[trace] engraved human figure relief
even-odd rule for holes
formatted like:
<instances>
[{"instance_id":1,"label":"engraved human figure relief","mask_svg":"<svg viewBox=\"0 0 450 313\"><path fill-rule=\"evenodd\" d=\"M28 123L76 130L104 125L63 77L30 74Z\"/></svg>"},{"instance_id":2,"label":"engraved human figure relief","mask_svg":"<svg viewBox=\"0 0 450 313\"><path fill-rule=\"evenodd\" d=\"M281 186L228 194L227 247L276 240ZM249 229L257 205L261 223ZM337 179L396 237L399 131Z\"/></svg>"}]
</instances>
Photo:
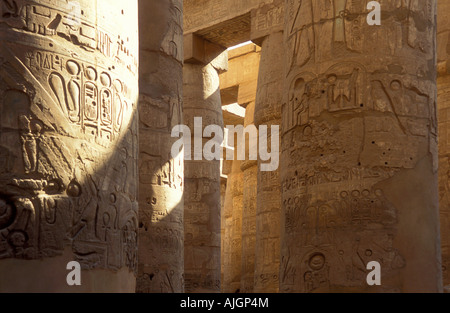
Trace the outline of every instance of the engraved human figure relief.
<instances>
[{"instance_id":1,"label":"engraved human figure relief","mask_svg":"<svg viewBox=\"0 0 450 313\"><path fill-rule=\"evenodd\" d=\"M86 269L102 268L117 271L127 266L132 273L137 269L137 161L137 124L136 120L137 98L137 25L130 25L129 21L136 18L136 5L130 5L128 10L123 10L121 6L101 1L95 6L89 1L79 1L79 7L62 4L48 6L47 1L25 1L7 0L0 3L0 120L0 162L2 166L0 172L0 258L13 258L38 259L60 255L69 248L78 262ZM108 6L110 15L103 17L99 12Z\"/></svg>"},{"instance_id":2,"label":"engraved human figure relief","mask_svg":"<svg viewBox=\"0 0 450 313\"><path fill-rule=\"evenodd\" d=\"M301 66L305 65L310 59L314 57L315 43L316 38L315 37L314 29L305 26L313 24L314 20L311 13L314 5L312 0L302 1L295 1L292 0L288 2L289 22L287 36L288 36L289 62L288 60L290 66L296 65Z\"/></svg>"},{"instance_id":3,"label":"engraved human figure relief","mask_svg":"<svg viewBox=\"0 0 450 313\"><path fill-rule=\"evenodd\" d=\"M431 1L381 1L382 10L393 13L383 19L381 26L371 27L365 23L366 10L364 2L342 0L308 1L291 0L286 2L287 14L285 38L289 53L286 63L282 129L282 165L281 169L283 224L284 241L282 245L280 280L280 292L345 292L370 290L366 284L367 264L373 261L379 262L383 270L383 284L372 291L393 292L428 290L439 290L439 282L431 277L439 277L441 269L437 266L426 267L427 262L433 262L440 253L435 244L438 223L436 211L437 133L435 81L433 63L434 59L435 3ZM423 214L425 209L434 217L418 226L409 222ZM408 279L418 271L423 279L420 285ZM434 247L418 244L425 235ZM414 250L403 248L409 244L415 244ZM399 280L411 282L401 284Z\"/></svg>"},{"instance_id":4,"label":"engraved human figure relief","mask_svg":"<svg viewBox=\"0 0 450 313\"><path fill-rule=\"evenodd\" d=\"M430 28L422 28L423 23L432 23L433 2L429 1L410 0L406 1L382 1L381 5L384 12L392 12L396 20L391 23L384 23L379 27L367 31L366 13L366 2L343 0L306 1L288 0L287 5L288 22L285 35L287 39L288 57L288 63L290 67L301 67L311 62L324 61L334 56L344 56L348 53L352 54L369 53L371 49L376 48L389 54L393 55L400 50L407 49L416 53L429 55L431 47L427 38L432 34Z\"/></svg>"},{"instance_id":5,"label":"engraved human figure relief","mask_svg":"<svg viewBox=\"0 0 450 313\"><path fill-rule=\"evenodd\" d=\"M297 126L308 125L309 119L319 116L325 112L336 112L360 108L366 101L365 93L367 78L366 69L360 64L349 62L342 62L344 63L334 65L324 74L318 77L316 74L307 72L299 74L293 80L289 95L289 100L284 114L288 123L283 126L286 131Z\"/></svg>"}]
</instances>

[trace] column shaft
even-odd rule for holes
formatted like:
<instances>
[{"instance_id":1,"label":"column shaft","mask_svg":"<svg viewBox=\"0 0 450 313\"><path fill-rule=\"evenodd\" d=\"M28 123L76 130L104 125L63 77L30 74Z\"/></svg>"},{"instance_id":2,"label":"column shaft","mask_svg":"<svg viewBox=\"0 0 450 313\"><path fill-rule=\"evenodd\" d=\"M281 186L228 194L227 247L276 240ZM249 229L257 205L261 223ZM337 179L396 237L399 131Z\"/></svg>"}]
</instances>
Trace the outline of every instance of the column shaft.
<instances>
[{"instance_id":1,"label":"column shaft","mask_svg":"<svg viewBox=\"0 0 450 313\"><path fill-rule=\"evenodd\" d=\"M237 160L237 153L232 163L232 168L231 172L228 176L227 189L225 203L225 239L224 256L225 260L223 262L224 272L223 293L235 293L240 292L241 288L242 254L242 222L243 190L243 174L241 170L241 161Z\"/></svg>"},{"instance_id":2,"label":"column shaft","mask_svg":"<svg viewBox=\"0 0 450 313\"><path fill-rule=\"evenodd\" d=\"M249 160L248 153L250 149L257 149L257 146L250 146L248 141L246 141L246 147L247 155L246 160L241 163L241 170L243 173L243 203L242 226L242 266L241 293L254 293L255 271L256 229L256 214L257 192L257 185L258 165L257 161ZM254 121L255 103L251 102L246 107L244 127L254 126Z\"/></svg>"},{"instance_id":3,"label":"column shaft","mask_svg":"<svg viewBox=\"0 0 450 313\"><path fill-rule=\"evenodd\" d=\"M202 160L186 161L185 166L185 270L186 292L194 293L203 292L220 292L221 271L220 264L220 225L221 201L220 160L207 161L203 155ZM184 69L184 111L185 121L194 135L194 118L202 118L203 126L202 130L209 125L217 125L223 128L223 121L219 85L219 76L217 70L210 64L190 64L186 63ZM212 138L203 138L200 134L204 144ZM222 142L217 142L220 147ZM192 138L192 143L196 139Z\"/></svg>"},{"instance_id":4,"label":"column shaft","mask_svg":"<svg viewBox=\"0 0 450 313\"><path fill-rule=\"evenodd\" d=\"M184 291L184 224L183 220L184 214L183 192L184 184L184 156L181 152L176 158L171 155L172 146L177 139L171 137L172 128L182 123L183 46L182 15L183 6L181 0L139 0L140 48L141 67L140 72L140 151L139 166L140 188L139 194L140 212L139 274L137 293L179 293Z\"/></svg>"},{"instance_id":5,"label":"column shaft","mask_svg":"<svg viewBox=\"0 0 450 313\"><path fill-rule=\"evenodd\" d=\"M382 9L381 26L368 26L366 1L286 1L286 77L285 103L283 110L282 156L281 167L283 215L283 235L280 286L282 292L437 292L441 290L437 172L436 69L436 1L380 1ZM374 261L381 265L382 285L369 287L367 264Z\"/></svg>"},{"instance_id":6,"label":"column shaft","mask_svg":"<svg viewBox=\"0 0 450 313\"><path fill-rule=\"evenodd\" d=\"M255 292L263 292L274 293L279 291L280 243L281 197L279 170L268 172L261 171L261 164L266 162L259 160L258 165L257 201L256 214L256 239ZM255 109L255 126L266 125L270 127L281 124L281 109L283 97L283 62L284 56L282 32L276 32L265 37L262 42L260 67ZM271 146L271 138L268 138L268 146Z\"/></svg>"},{"instance_id":7,"label":"column shaft","mask_svg":"<svg viewBox=\"0 0 450 313\"><path fill-rule=\"evenodd\" d=\"M437 40L438 46L438 77L437 81L438 87L438 111L439 133L439 192L440 210L441 230L442 252L443 280L444 285L448 290L450 283L450 144L449 140L450 132L450 1L438 0L438 36Z\"/></svg>"},{"instance_id":8,"label":"column shaft","mask_svg":"<svg viewBox=\"0 0 450 313\"><path fill-rule=\"evenodd\" d=\"M137 132L138 62L137 1L131 1L125 5L120 1L96 1L80 0L75 2L17 1L3 3L0 8L0 257L0 292L133 292L135 287L135 274L137 267L137 229L138 225L137 184ZM67 286L66 277L69 273L66 268L70 260L81 264L81 286Z\"/></svg>"}]
</instances>

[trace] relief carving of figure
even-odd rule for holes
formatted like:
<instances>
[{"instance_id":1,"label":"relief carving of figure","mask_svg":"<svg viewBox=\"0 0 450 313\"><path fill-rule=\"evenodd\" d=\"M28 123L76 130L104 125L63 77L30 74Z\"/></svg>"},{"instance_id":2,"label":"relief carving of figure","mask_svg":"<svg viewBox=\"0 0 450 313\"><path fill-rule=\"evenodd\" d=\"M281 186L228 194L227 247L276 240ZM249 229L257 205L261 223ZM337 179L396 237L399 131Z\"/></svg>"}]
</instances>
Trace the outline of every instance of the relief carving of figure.
<instances>
[{"instance_id":1,"label":"relief carving of figure","mask_svg":"<svg viewBox=\"0 0 450 313\"><path fill-rule=\"evenodd\" d=\"M294 15L290 26L289 33L288 47L289 51L289 63L290 67L295 65L300 67L308 63L308 62L313 56L315 49L315 36L313 24L313 0L303 0L301 1L294 1Z\"/></svg>"}]
</instances>

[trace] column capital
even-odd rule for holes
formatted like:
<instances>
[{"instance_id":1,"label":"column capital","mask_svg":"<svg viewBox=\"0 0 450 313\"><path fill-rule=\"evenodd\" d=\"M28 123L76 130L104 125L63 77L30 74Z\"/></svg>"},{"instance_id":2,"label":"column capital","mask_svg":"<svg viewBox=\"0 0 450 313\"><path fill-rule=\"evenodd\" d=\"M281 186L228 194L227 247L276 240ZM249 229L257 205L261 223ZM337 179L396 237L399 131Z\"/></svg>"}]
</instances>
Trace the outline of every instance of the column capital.
<instances>
[{"instance_id":1,"label":"column capital","mask_svg":"<svg viewBox=\"0 0 450 313\"><path fill-rule=\"evenodd\" d=\"M284 0L275 0L269 4L264 4L257 8L251 11L251 41L258 45L258 46L262 46L262 42L264 38L273 33L283 31L284 29Z\"/></svg>"},{"instance_id":2,"label":"column capital","mask_svg":"<svg viewBox=\"0 0 450 313\"><path fill-rule=\"evenodd\" d=\"M187 63L210 64L220 73L226 72L228 69L228 53L227 48L221 46L213 43L195 34L188 34L184 36L184 61Z\"/></svg>"}]
</instances>

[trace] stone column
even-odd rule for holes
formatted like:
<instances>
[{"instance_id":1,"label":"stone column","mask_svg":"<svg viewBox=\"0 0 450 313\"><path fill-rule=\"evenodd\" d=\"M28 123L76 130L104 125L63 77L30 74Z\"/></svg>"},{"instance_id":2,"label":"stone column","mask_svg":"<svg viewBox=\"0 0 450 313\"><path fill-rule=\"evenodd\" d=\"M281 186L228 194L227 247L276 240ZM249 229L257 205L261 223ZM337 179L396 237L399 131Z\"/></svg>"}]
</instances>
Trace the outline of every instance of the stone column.
<instances>
[{"instance_id":1,"label":"stone column","mask_svg":"<svg viewBox=\"0 0 450 313\"><path fill-rule=\"evenodd\" d=\"M402 2L396 1L380 1L382 10L381 26L369 26L367 22L367 9L364 1L296 1L286 1L286 84L283 118L281 176L283 187L283 232L280 287L281 292L441 292L441 281L437 175L436 66L436 0ZM369 287L366 281L369 273L367 264L374 261L381 265L381 286Z\"/></svg>"},{"instance_id":2,"label":"stone column","mask_svg":"<svg viewBox=\"0 0 450 313\"><path fill-rule=\"evenodd\" d=\"M220 220L221 226L221 237L220 254L221 262L220 266L221 270L221 286L220 291L223 292L224 272L224 268L223 264L224 258L225 234L225 204L227 185L227 179L225 173L225 162L222 163L222 168L221 173L222 171L221 184L221 222Z\"/></svg>"},{"instance_id":3,"label":"stone column","mask_svg":"<svg viewBox=\"0 0 450 313\"><path fill-rule=\"evenodd\" d=\"M249 141L246 141L246 159L241 164L241 170L243 173L243 202L242 225L242 263L241 286L241 293L253 293L254 291L255 272L256 230L256 216L257 186L258 162L250 160L248 154L250 148L257 152L258 146L249 146ZM244 127L254 126L255 102L251 102L246 107Z\"/></svg>"},{"instance_id":4,"label":"stone column","mask_svg":"<svg viewBox=\"0 0 450 313\"><path fill-rule=\"evenodd\" d=\"M231 292L230 288L231 280L230 269L231 261L230 257L231 241L230 235L232 207L231 185L233 176L232 171L233 160L223 160L223 166L222 173L227 176L227 181L225 187L225 194L222 211L221 212L221 293L227 293Z\"/></svg>"},{"instance_id":5,"label":"stone column","mask_svg":"<svg viewBox=\"0 0 450 313\"><path fill-rule=\"evenodd\" d=\"M268 134L268 146L271 147L271 127L281 125L281 110L283 98L283 73L285 53L283 46L284 12L284 1L276 0L271 3L261 5L258 9L252 10L252 20L251 35L252 41L261 46L261 57L256 98L254 121L256 127L267 125L269 127ZM269 172L261 171L261 165L267 162L258 159L256 223L255 280L254 293L275 293L279 291L280 245L281 197L281 187L279 169Z\"/></svg>"},{"instance_id":6,"label":"stone column","mask_svg":"<svg viewBox=\"0 0 450 313\"><path fill-rule=\"evenodd\" d=\"M125 5L119 1L96 1L81 0L69 3L36 1L18 1L2 2L0 8L0 292L134 292L137 263L137 228L138 224L137 185L137 125L138 69L137 2L131 1ZM81 267L81 286L68 286L66 278L70 271L65 269L70 261L76 261Z\"/></svg>"},{"instance_id":7,"label":"stone column","mask_svg":"<svg viewBox=\"0 0 450 313\"><path fill-rule=\"evenodd\" d=\"M261 164L266 162L259 160L258 165L257 195L256 208L256 236L255 292L278 292L278 282L280 243L281 198L279 174L278 170L271 172L261 172ZM270 128L274 125L280 125L281 119L281 110L283 74L283 48L283 34L279 32L265 37L262 42L260 68L255 108L255 124L258 128L262 125L266 125ZM271 141L269 137L269 147Z\"/></svg>"},{"instance_id":8,"label":"stone column","mask_svg":"<svg viewBox=\"0 0 450 313\"><path fill-rule=\"evenodd\" d=\"M183 63L182 0L139 0L139 11L141 64L140 77L140 156L139 160L140 194L140 216L139 271L137 293L179 293L184 291L183 275L184 271L184 224L183 219L184 157L182 153L175 157L171 155L172 146L178 138L171 138L172 129L177 125L182 124L182 69Z\"/></svg>"},{"instance_id":9,"label":"stone column","mask_svg":"<svg viewBox=\"0 0 450 313\"><path fill-rule=\"evenodd\" d=\"M238 135L229 133L226 135L234 137L234 145L228 140L230 137L226 138L226 145L224 149L227 153L224 163L224 174L228 176L226 193L224 205L224 213L222 219L222 223L224 226L223 254L222 267L224 275L223 274L222 292L229 293L241 293L242 263L242 226L243 204L243 173L241 169L242 161L238 159ZM228 129L230 126L244 125L244 118L237 112L233 110L223 110L224 122ZM227 156L233 154L233 159Z\"/></svg>"},{"instance_id":10,"label":"stone column","mask_svg":"<svg viewBox=\"0 0 450 313\"><path fill-rule=\"evenodd\" d=\"M228 175L227 189L224 209L225 213L225 236L224 259L223 264L224 270L223 293L239 293L241 289L242 257L242 220L243 198L243 174L241 170L241 165L242 161L237 160L237 155L235 152L235 160L232 161L232 167L231 171Z\"/></svg>"},{"instance_id":11,"label":"stone column","mask_svg":"<svg viewBox=\"0 0 450 313\"><path fill-rule=\"evenodd\" d=\"M443 284L450 290L450 192L450 143L448 139L450 135L450 1L438 0L438 35L437 39L438 49L438 77L437 81L438 87L438 111L439 133L439 192L440 208L441 230L442 252L443 278Z\"/></svg>"},{"instance_id":12,"label":"stone column","mask_svg":"<svg viewBox=\"0 0 450 313\"><path fill-rule=\"evenodd\" d=\"M221 199L220 195L221 185L221 176L220 159L210 161L192 150L192 160L186 161L185 166L185 268L186 293L209 293L220 292L221 277L220 256L221 251L220 230ZM227 60L227 55L222 47L216 46L194 35L186 35L185 40L186 52L185 56L186 62L184 69L184 116L186 124L192 132L192 142L195 146L194 132L197 127L201 133L209 125L219 125L223 130L223 120L219 84L219 71L226 70ZM204 137L199 133L203 141L202 147L213 138ZM195 118L202 118L202 127L193 123ZM220 138L216 145L221 146L224 138ZM199 51L205 52L200 55Z\"/></svg>"},{"instance_id":13,"label":"stone column","mask_svg":"<svg viewBox=\"0 0 450 313\"><path fill-rule=\"evenodd\" d=\"M226 121L226 125L243 126L253 134L255 103L260 54L260 48L253 44L249 44L229 51L228 67L228 71L220 76L222 104L230 105L224 108L224 118ZM241 293L253 293L254 281L255 243L255 235L256 229L255 222L257 161L250 160L249 150L250 152L249 140L245 140L245 158L241 163L241 171L243 172L242 209L242 230L241 234L242 248L241 254L242 258L242 267L241 271L238 275L242 284L233 290L233 292L239 289ZM238 108L246 108L243 115ZM257 152L257 141L252 149Z\"/></svg>"}]
</instances>

